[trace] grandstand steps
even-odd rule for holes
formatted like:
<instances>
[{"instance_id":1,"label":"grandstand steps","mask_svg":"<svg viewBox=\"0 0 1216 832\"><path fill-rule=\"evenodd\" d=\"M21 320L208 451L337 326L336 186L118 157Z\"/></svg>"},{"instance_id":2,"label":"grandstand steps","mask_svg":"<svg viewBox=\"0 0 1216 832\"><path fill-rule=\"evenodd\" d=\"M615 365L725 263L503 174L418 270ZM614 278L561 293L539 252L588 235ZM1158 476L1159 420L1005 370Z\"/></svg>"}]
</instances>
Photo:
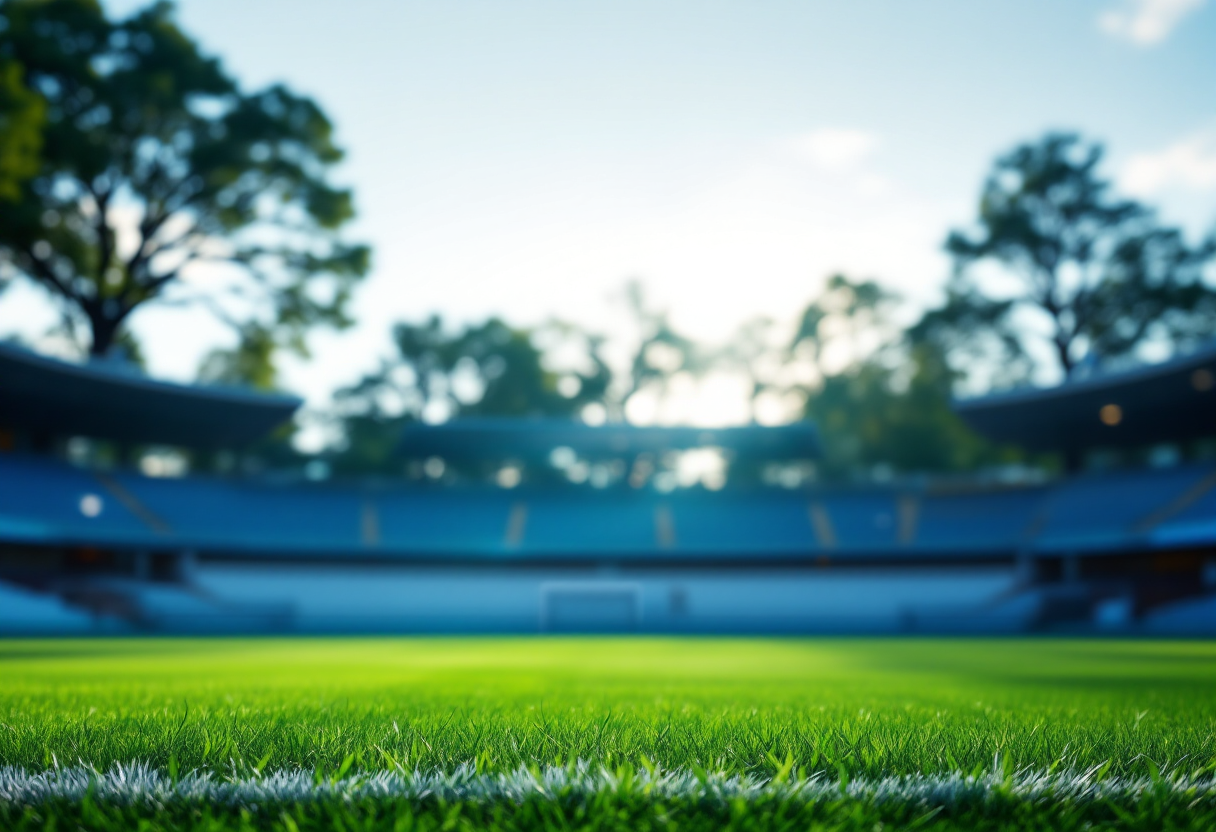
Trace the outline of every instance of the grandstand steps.
<instances>
[{"instance_id":1,"label":"grandstand steps","mask_svg":"<svg viewBox=\"0 0 1216 832\"><path fill-rule=\"evenodd\" d=\"M46 621L56 620L54 603L75 611L92 626L168 632L393 631L535 632L547 626L600 626L567 610L616 603L599 596L608 584L636 586L638 616L615 612L608 630L662 632L963 632L1132 630L1216 590L1216 464L1085 475L1031 486L957 486L948 491L920 485L656 491L638 489L445 487L280 483L198 476L156 480L127 470L99 474L45 458L0 453L0 578L43 593ZM554 596L557 615L546 619L542 587L569 582L574 602Z\"/></svg>"},{"instance_id":2,"label":"grandstand steps","mask_svg":"<svg viewBox=\"0 0 1216 832\"><path fill-rule=\"evenodd\" d=\"M293 610L289 604L238 602L222 598L193 585L123 578L90 576L65 579L43 584L36 590L22 586L18 591L62 608L74 620L70 630L138 631L215 633L228 632L281 632L291 629ZM4 621L0 617L0 632L5 630Z\"/></svg>"}]
</instances>

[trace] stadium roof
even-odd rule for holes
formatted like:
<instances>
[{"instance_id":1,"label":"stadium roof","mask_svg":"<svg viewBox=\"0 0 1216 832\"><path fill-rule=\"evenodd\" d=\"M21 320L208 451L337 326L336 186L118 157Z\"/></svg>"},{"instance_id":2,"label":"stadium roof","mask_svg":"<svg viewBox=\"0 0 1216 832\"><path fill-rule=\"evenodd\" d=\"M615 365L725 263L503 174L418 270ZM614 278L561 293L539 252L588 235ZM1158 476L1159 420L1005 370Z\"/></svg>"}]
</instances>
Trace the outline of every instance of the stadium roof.
<instances>
[{"instance_id":1,"label":"stadium roof","mask_svg":"<svg viewBox=\"0 0 1216 832\"><path fill-rule=\"evenodd\" d=\"M572 421L553 419L479 419L469 418L436 425L414 424L404 430L400 448L402 455L412 458L436 456L448 459L520 459L545 457L557 448L567 447L586 458L619 458L703 447L720 447L748 457L764 459L808 459L816 457L819 451L818 436L812 424L804 422L775 427L749 426L714 428L644 426L621 424L590 426Z\"/></svg>"},{"instance_id":2,"label":"stadium roof","mask_svg":"<svg viewBox=\"0 0 1216 832\"><path fill-rule=\"evenodd\" d=\"M237 447L258 439L290 418L301 402L295 397L255 393L238 388L193 386L153 380L118 365L103 361L80 365L49 358L9 344L0 344L0 427L53 436L85 436L127 442L205 448Z\"/></svg>"},{"instance_id":3,"label":"stadium roof","mask_svg":"<svg viewBox=\"0 0 1216 832\"><path fill-rule=\"evenodd\" d=\"M992 440L1036 451L1069 451L1096 448L1138 447L1216 436L1216 344L1205 349L1161 363L1128 370L1103 373L1073 380L1053 388L1021 390L955 402L955 410L974 430Z\"/></svg>"}]
</instances>

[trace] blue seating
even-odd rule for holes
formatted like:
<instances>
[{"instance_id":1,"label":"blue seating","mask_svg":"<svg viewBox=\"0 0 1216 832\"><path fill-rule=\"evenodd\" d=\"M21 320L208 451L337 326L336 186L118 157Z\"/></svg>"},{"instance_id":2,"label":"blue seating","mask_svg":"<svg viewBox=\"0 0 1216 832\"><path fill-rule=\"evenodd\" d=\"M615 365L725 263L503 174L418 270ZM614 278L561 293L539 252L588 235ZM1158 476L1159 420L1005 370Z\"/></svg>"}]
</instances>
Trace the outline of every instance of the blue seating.
<instances>
[{"instance_id":1,"label":"blue seating","mask_svg":"<svg viewBox=\"0 0 1216 832\"><path fill-rule=\"evenodd\" d=\"M424 554L473 554L502 552L508 546L507 531L514 499L508 494L480 489L462 494L459 499L453 499L452 492L418 489L401 489L368 497L376 512L379 535L378 546L384 549Z\"/></svg>"},{"instance_id":2,"label":"blue seating","mask_svg":"<svg viewBox=\"0 0 1216 832\"><path fill-rule=\"evenodd\" d=\"M896 494L888 492L853 492L849 493L825 494L816 498L826 513L834 533L837 548L844 550L882 550L894 548L898 545L899 518Z\"/></svg>"},{"instance_id":3,"label":"blue seating","mask_svg":"<svg viewBox=\"0 0 1216 832\"><path fill-rule=\"evenodd\" d=\"M616 492L588 493L551 491L527 501L527 518L520 545L524 551L552 555L587 553L633 554L642 555L673 547L675 539L664 534L658 524L655 499L650 495Z\"/></svg>"},{"instance_id":4,"label":"blue seating","mask_svg":"<svg viewBox=\"0 0 1216 832\"><path fill-rule=\"evenodd\" d=\"M2 454L0 458L0 538L12 542L82 543L135 542L152 538L153 531L107 490L101 481L94 475L58 461L15 454Z\"/></svg>"},{"instance_id":5,"label":"blue seating","mask_svg":"<svg viewBox=\"0 0 1216 832\"><path fill-rule=\"evenodd\" d=\"M810 518L810 501L804 492L750 492L739 494L672 495L666 502L670 507L675 545L679 551L691 554L708 554L731 553L743 555L802 553L820 548L814 534Z\"/></svg>"},{"instance_id":6,"label":"blue seating","mask_svg":"<svg viewBox=\"0 0 1216 832\"><path fill-rule=\"evenodd\" d=\"M1154 544L1165 546L1211 546L1216 539L1216 472L1197 483L1194 492L1183 497L1186 502L1177 512L1168 513L1149 531Z\"/></svg>"},{"instance_id":7,"label":"blue seating","mask_svg":"<svg viewBox=\"0 0 1216 832\"><path fill-rule=\"evenodd\" d=\"M184 545L208 547L222 546L235 549L270 549L290 552L357 548L360 544L360 497L357 491L330 488L262 485L204 477L173 479L155 479L125 473L114 478L130 493Z\"/></svg>"},{"instance_id":8,"label":"blue seating","mask_svg":"<svg viewBox=\"0 0 1216 832\"><path fill-rule=\"evenodd\" d=\"M1211 467L1194 465L1167 469L1085 475L1062 483L1053 489L1043 508L1043 521L1036 534L1036 549L1044 551L1083 551L1103 549L1123 549L1140 542L1144 522L1176 500L1211 472Z\"/></svg>"},{"instance_id":9,"label":"blue seating","mask_svg":"<svg viewBox=\"0 0 1216 832\"><path fill-rule=\"evenodd\" d=\"M914 542L918 549L938 552L1007 550L1011 544L1022 540L1030 530L1037 509L1044 499L1045 488L1018 488L996 491L926 495L920 499Z\"/></svg>"},{"instance_id":10,"label":"blue seating","mask_svg":"<svg viewBox=\"0 0 1216 832\"><path fill-rule=\"evenodd\" d=\"M269 484L204 477L153 479L132 473L94 474L51 459L0 454L0 542L112 546L165 546L242 553L354 555L376 553L408 556L559 557L594 554L628 557L775 557L819 552L840 554L1013 552L1028 546L1043 552L1116 551L1135 547L1212 545L1216 534L1216 465L1193 465L1170 469L1088 475L1041 487L946 493L868 489L693 491L664 494L631 490L444 488Z\"/></svg>"}]
</instances>

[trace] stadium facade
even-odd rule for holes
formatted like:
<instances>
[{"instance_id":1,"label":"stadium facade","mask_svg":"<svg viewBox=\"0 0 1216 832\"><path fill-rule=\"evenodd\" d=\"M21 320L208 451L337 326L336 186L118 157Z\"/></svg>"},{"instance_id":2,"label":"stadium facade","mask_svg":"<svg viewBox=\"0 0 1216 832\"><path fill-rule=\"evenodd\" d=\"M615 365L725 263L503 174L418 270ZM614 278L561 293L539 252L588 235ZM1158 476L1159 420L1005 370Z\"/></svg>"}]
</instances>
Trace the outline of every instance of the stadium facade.
<instances>
[{"instance_id":1,"label":"stadium facade","mask_svg":"<svg viewBox=\"0 0 1216 832\"><path fill-rule=\"evenodd\" d=\"M124 443L231 449L256 439L291 416L297 400L158 382L98 365L75 365L0 346L0 570L0 632L618 632L709 633L1098 631L1216 633L1216 461L1195 460L1103 472L1074 470L1052 481L1005 483L989 479L913 480L856 486L731 484L721 490L527 483L509 489L482 482L451 485L399 481L275 482L265 477L149 477L130 469L89 470L49 453L66 436L88 436ZM1054 388L959 402L959 414L982 434L1078 460L1089 450L1198 442L1216 437L1216 349L1161 364L1072 382ZM543 459L560 447L586 458L632 458L705 445L728 449L737 461L813 458L817 439L810 425L712 430L490 421L416 427L404 436L402 454L468 465L500 459Z\"/></svg>"}]
</instances>

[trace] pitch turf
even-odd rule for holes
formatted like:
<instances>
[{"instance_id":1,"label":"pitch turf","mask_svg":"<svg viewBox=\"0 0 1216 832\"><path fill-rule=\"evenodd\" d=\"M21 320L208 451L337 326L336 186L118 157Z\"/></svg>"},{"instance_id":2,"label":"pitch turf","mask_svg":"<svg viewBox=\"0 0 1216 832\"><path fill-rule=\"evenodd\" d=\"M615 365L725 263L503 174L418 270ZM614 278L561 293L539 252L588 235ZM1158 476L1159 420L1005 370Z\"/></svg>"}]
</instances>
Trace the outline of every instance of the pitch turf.
<instances>
[{"instance_id":1,"label":"pitch turf","mask_svg":"<svg viewBox=\"0 0 1216 832\"><path fill-rule=\"evenodd\" d=\"M166 828L662 828L903 828L1216 828L1216 644L1206 642L1028 640L416 639L103 640L0 641L0 812L0 828L131 828L148 819Z\"/></svg>"}]
</instances>

